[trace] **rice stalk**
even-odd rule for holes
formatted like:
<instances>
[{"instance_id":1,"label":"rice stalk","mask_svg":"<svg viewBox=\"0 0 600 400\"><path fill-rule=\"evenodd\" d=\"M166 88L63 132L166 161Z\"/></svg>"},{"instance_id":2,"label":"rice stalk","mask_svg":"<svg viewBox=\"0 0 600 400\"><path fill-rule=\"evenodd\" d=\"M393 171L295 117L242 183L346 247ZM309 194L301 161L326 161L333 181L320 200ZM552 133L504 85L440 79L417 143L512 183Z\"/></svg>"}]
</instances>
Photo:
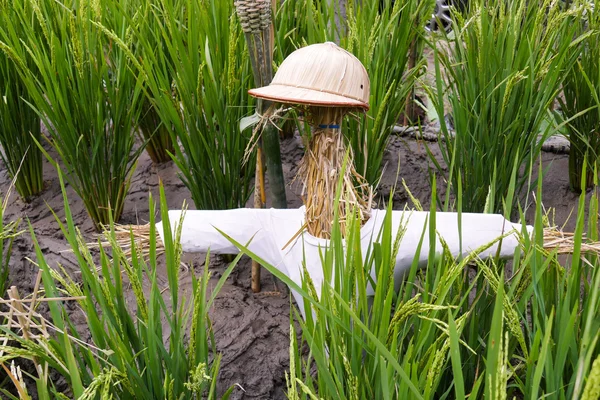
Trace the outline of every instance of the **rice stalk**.
<instances>
[{"instance_id":1,"label":"rice stalk","mask_svg":"<svg viewBox=\"0 0 600 400\"><path fill-rule=\"evenodd\" d=\"M371 83L370 109L361 120L347 119L344 131L354 152L356 169L373 187L377 187L384 165L382 165L384 150L394 127L399 121L406 108L406 101L414 90L419 79L425 71L425 60L423 53L425 42L425 25L433 10L434 2L413 0L397 1L388 0L365 2L352 0L347 2L347 36L340 40L343 47L358 57L368 71Z\"/></svg>"},{"instance_id":2,"label":"rice stalk","mask_svg":"<svg viewBox=\"0 0 600 400\"><path fill-rule=\"evenodd\" d=\"M139 130L143 139L146 143L145 149L154 163L158 164L170 161L172 157L169 155L175 152L173 143L168 130L164 127L156 110L150 101L145 101L141 113L139 123Z\"/></svg>"},{"instance_id":3,"label":"rice stalk","mask_svg":"<svg viewBox=\"0 0 600 400\"><path fill-rule=\"evenodd\" d=\"M166 44L162 37L158 34L159 28L154 22L152 11L158 2L154 1L129 0L123 4L111 21L105 21L106 33L111 36L113 32L125 32L122 46L131 52L130 57L137 59L144 56L144 47L139 45L138 38L142 38L154 48L164 48ZM175 153L174 142L169 131L164 125L159 115L148 88L145 87L138 127L139 136L145 143L145 148L152 161L157 164L171 161L171 155ZM171 64L167 73L172 75L174 71Z\"/></svg>"},{"instance_id":4,"label":"rice stalk","mask_svg":"<svg viewBox=\"0 0 600 400\"><path fill-rule=\"evenodd\" d=\"M0 299L4 294L8 287L9 279L9 268L12 255L12 249L15 239L24 232L19 230L20 220L8 221L5 220L5 215L12 189L16 184L17 178L13 178L12 182L0 203Z\"/></svg>"},{"instance_id":5,"label":"rice stalk","mask_svg":"<svg viewBox=\"0 0 600 400\"><path fill-rule=\"evenodd\" d=\"M591 370L582 396L582 400L590 400L600 398L600 355L594 362Z\"/></svg>"},{"instance_id":6,"label":"rice stalk","mask_svg":"<svg viewBox=\"0 0 600 400\"><path fill-rule=\"evenodd\" d=\"M275 50L275 62L278 66L293 50L311 44L333 41L356 56L366 68L370 78L370 108L364 117L345 120L343 131L349 147L353 148L355 169L371 186L376 187L381 175L384 150L390 136L404 109L405 100L424 71L425 61L423 57L425 23L433 9L433 1L408 0L404 1L335 1L317 2L302 0L294 1L286 0L277 9L275 23L275 35L277 46ZM413 69L408 65L411 55L415 56Z\"/></svg>"},{"instance_id":7,"label":"rice stalk","mask_svg":"<svg viewBox=\"0 0 600 400\"><path fill-rule=\"evenodd\" d=\"M290 332L290 355L293 365L287 378L289 394L294 398L309 399L317 394L322 398L364 398L441 398L451 393L468 393L471 398L536 398L555 395L566 398L579 398L589 386L595 388L596 364L591 365L600 353L598 330L600 319L600 278L597 252L583 253L583 229L586 213L582 194L577 228L571 239L572 258L565 262L556 249L544 249L546 234L541 203L537 203L533 233L522 232L522 251L515 252L512 276L504 277L504 264L498 260L478 261L477 254L498 241L477 249L466 258L456 260L442 240L443 249L430 249L431 256L424 270L420 271L415 261L407 279L399 284L400 292L395 292L390 270L403 231L393 232L389 213L385 218L381 231L366 249L361 246L359 212L347 213L346 236L342 242L341 225L336 219L332 227L331 239L322 250L321 261L325 279L318 297L306 270L301 284L293 282L276 268L266 264L241 244L232 242L304 297L304 318L292 310L302 330L302 340L296 340L295 333ZM435 232L435 205L428 221L430 231ZM597 212L597 195L591 199L590 212ZM598 240L597 230L590 229L589 242ZM365 290L367 283L373 285L374 295L368 297ZM434 206L437 202L434 188L431 201ZM475 261L481 268L470 269ZM538 182L538 199L542 182Z\"/></svg>"},{"instance_id":8,"label":"rice stalk","mask_svg":"<svg viewBox=\"0 0 600 400\"><path fill-rule=\"evenodd\" d=\"M240 132L240 121L251 113L253 105L246 91L252 87L252 74L243 39L240 25L236 18L233 3L214 0L192 3L173 0L155 0L151 5L148 17L131 28L138 39L136 54L142 55L139 59L130 55L138 73L142 76L150 98L164 128L169 131L172 141L178 143L173 154L173 160L180 170L180 176L190 193L197 209L220 209L237 208L245 205L251 192L251 182L254 172L254 158L246 164L242 163L249 138L246 132ZM163 45L157 47L155 38L146 39L143 32L151 32L162 40ZM106 27L107 35L111 31Z\"/></svg>"}]
</instances>

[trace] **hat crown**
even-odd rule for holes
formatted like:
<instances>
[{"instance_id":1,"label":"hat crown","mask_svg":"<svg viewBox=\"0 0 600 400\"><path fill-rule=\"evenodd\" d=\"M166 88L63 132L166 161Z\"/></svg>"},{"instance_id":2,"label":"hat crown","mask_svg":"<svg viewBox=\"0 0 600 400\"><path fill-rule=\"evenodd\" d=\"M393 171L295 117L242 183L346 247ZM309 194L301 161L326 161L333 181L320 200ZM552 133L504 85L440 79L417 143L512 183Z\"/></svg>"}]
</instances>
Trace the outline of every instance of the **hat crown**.
<instances>
[{"instance_id":1,"label":"hat crown","mask_svg":"<svg viewBox=\"0 0 600 400\"><path fill-rule=\"evenodd\" d=\"M270 85L255 89L250 89L249 93L253 96L277 102L292 104L301 104L328 107L357 108L369 109L370 81L366 70L362 64L355 56L331 42L312 45L296 50L286 58L280 66Z\"/></svg>"},{"instance_id":2,"label":"hat crown","mask_svg":"<svg viewBox=\"0 0 600 400\"><path fill-rule=\"evenodd\" d=\"M314 90L341 96L367 104L369 103L370 83L367 71L361 62L351 53L331 42L315 44L296 50L286 58L279 68L273 79L272 84L295 87Z\"/></svg>"}]
</instances>

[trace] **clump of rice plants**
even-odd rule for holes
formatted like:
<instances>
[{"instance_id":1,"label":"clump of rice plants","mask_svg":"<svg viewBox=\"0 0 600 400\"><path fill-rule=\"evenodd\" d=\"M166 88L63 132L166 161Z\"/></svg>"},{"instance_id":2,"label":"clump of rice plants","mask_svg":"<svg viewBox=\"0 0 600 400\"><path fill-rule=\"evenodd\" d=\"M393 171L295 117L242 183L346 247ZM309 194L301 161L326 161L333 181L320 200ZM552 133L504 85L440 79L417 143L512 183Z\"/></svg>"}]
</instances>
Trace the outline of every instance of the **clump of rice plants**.
<instances>
[{"instance_id":1,"label":"clump of rice plants","mask_svg":"<svg viewBox=\"0 0 600 400\"><path fill-rule=\"evenodd\" d=\"M110 8L111 2L107 2L101 7L96 3L85 0L77 1L70 5L52 1L17 0L9 4L14 14L0 29L3 51L18 68L34 108L49 130L50 142L65 168L67 180L82 199L91 218L97 227L119 219L138 156L143 149L134 149L135 138L132 133L139 116L142 96L141 85L123 48L116 44L122 40L118 35L111 37L103 34L97 26L105 13L110 15L116 11ZM25 62L31 56L32 63ZM121 31L123 38L127 32Z\"/></svg>"},{"instance_id":2,"label":"clump of rice plants","mask_svg":"<svg viewBox=\"0 0 600 400\"><path fill-rule=\"evenodd\" d=\"M20 196L26 201L44 189L42 154L36 143L41 137L41 123L40 118L37 114L28 104L31 100L25 86L21 81L16 66L6 55L0 52L0 144L2 148L1 156L11 178L16 178L15 187ZM11 8L0 3L0 23L12 17Z\"/></svg>"},{"instance_id":3,"label":"clump of rice plants","mask_svg":"<svg viewBox=\"0 0 600 400\"><path fill-rule=\"evenodd\" d=\"M573 20L576 10L562 11L559 2L548 0L515 0L490 3L482 1L471 2L468 17L454 16L453 37L444 33L435 43L437 93L432 96L438 115L444 115L444 101L449 102L456 135L448 126L444 118L440 118L441 130L440 146L445 165L437 164L439 172L446 175L452 193L456 195L461 181L463 207L465 211L481 212L485 209L498 212L504 208L503 200L507 195L514 171L517 176L515 184L518 196L528 182L532 166L540 152L543 141L554 132L555 126L549 124L542 130L565 75L576 60L575 49L579 40ZM507 209L513 209L513 204L506 204Z\"/></svg>"},{"instance_id":4,"label":"clump of rice plants","mask_svg":"<svg viewBox=\"0 0 600 400\"><path fill-rule=\"evenodd\" d=\"M236 18L233 2L213 0L187 3L173 0L164 0L153 5L148 16L130 27L135 32L146 32L145 23L154 27L154 33L164 41L164 46L155 46L156 39L146 40L143 35L136 34L137 45L143 55L136 66L146 86L163 127L169 130L172 140L177 142L173 156L183 182L190 191L195 205L198 209L224 209L242 207L249 198L255 163L253 157L244 164L244 155L252 132L240 132L240 121L253 113L253 104L246 91L252 87L252 72L240 25Z\"/></svg>"},{"instance_id":5,"label":"clump of rice plants","mask_svg":"<svg viewBox=\"0 0 600 400\"><path fill-rule=\"evenodd\" d=\"M139 130L141 137L146 143L145 147L146 151L154 163L163 163L171 160L171 154L175 154L174 142L169 131L162 121L156 107L152 100L151 94L146 86L146 97L143 103L139 121ZM152 18L152 9L157 1L130 1L125 4L127 8L123 10L124 14L120 22L125 25L124 28L117 25L115 29L124 29L129 33L129 37L142 37L148 41L148 45L154 48L166 46L161 36L157 34L160 30L158 26L154 25L156 19ZM139 57L143 57L145 47L136 45L136 41L131 40L129 44L133 46L133 53ZM165 72L167 76L175 72L171 65ZM136 32L131 25L139 28Z\"/></svg>"},{"instance_id":6,"label":"clump of rice plants","mask_svg":"<svg viewBox=\"0 0 600 400\"><path fill-rule=\"evenodd\" d=\"M24 379L34 379L38 399L72 398L83 399L110 398L121 399L215 399L220 360L213 343L208 312L214 299L233 268L228 268L214 288L209 291L209 273L207 267L199 278L193 277L192 289L184 301L180 296L179 278L181 257L180 231L171 231L164 189L160 187L160 213L164 226L164 258L168 281L166 289L157 274L158 262L154 202L150 199L150 224L152 228L148 250L138 247L132 234L133 251L129 256L125 254L118 243L112 221L105 235L109 243L107 251L101 247L97 262L74 223L63 186L64 205L66 221L56 220L78 261L81 272L81 283L72 279L62 268L57 270L46 261L31 226L30 229L41 274L37 281L41 289L33 295L40 301L47 301L50 313L46 318L32 309L27 323L14 320L11 330L5 322L0 320L2 335L11 339L10 343L0 344L0 365L26 370L23 361L31 360L37 368L29 375L23 373ZM69 302L75 302L86 318L86 333L77 330ZM16 379L16 385L23 399L26 392L26 385ZM134 293L133 304L128 304L124 294L125 289ZM0 393L13 399L7 388L0 388ZM227 399L232 388L222 397ZM59 383L58 376L67 384Z\"/></svg>"},{"instance_id":7,"label":"clump of rice plants","mask_svg":"<svg viewBox=\"0 0 600 400\"><path fill-rule=\"evenodd\" d=\"M160 35L157 35L158 29L153 25L154 19L150 18L153 7L157 4L157 1L131 0L124 2L116 2L109 0L104 0L102 5L110 9L105 18L102 18L102 26L123 39L123 44L131 51L130 56L138 58L143 57L143 47L138 45L137 38L142 37L154 48L165 45ZM141 109L136 130L140 139L144 142L145 149L153 163L160 164L171 160L171 156L174 152L174 143L168 130L162 123L147 87L144 87L144 95L142 101ZM169 66L169 71L173 74L173 69Z\"/></svg>"},{"instance_id":8,"label":"clump of rice plants","mask_svg":"<svg viewBox=\"0 0 600 400\"><path fill-rule=\"evenodd\" d=\"M418 254L404 282L394 282L390 269L395 264L395 255L403 238L403 228L393 232L389 209L381 232L367 250L361 246L360 226L356 219L349 222L345 241L341 239L338 222L334 223L331 241L322 250L322 264L325 279L319 294L307 273L299 286L271 265L262 264L304 297L304 318L294 312L303 333L299 342L292 323L290 337L290 370L287 375L288 399L348 399L364 398L391 399L401 398L424 399L455 398L580 398L585 393L590 396L598 390L597 376L600 357L600 266L597 254L584 252L585 196L581 196L572 256L567 262L554 251L544 250L544 216L541 204L537 205L532 236L523 230L522 248L516 251L509 270L503 262L493 258L482 260L476 255L481 249L461 259L455 259L445 244L440 258L431 256L424 270L418 270ZM591 218L587 236L594 241L598 239L597 218ZM435 232L435 185L429 223L429 232ZM589 204L589 215L598 215L598 198L595 193ZM238 244L239 248L260 262L247 248ZM370 285L375 289L371 296L365 289ZM309 348L308 354L301 352L305 345ZM429 254L437 254L434 246Z\"/></svg>"},{"instance_id":9,"label":"clump of rice plants","mask_svg":"<svg viewBox=\"0 0 600 400\"><path fill-rule=\"evenodd\" d=\"M569 181L571 189L578 194L582 190L581 181L584 159L588 161L587 170L593 170L600 156L600 7L593 7L591 3L583 1L573 21L579 34L591 33L572 50L578 55L577 63L566 74L563 90L564 97L559 97L563 119L569 121L566 126L570 143L569 166ZM591 188L593 178L592 174L588 174L588 181L585 186Z\"/></svg>"},{"instance_id":10,"label":"clump of rice plants","mask_svg":"<svg viewBox=\"0 0 600 400\"><path fill-rule=\"evenodd\" d=\"M275 4L274 26L275 44L274 62L278 65L290 54L295 50L310 44L321 43L328 40L335 41L334 38L345 36L343 24L332 23L341 12L339 1L320 1L316 2L304 0L285 0Z\"/></svg>"}]
</instances>

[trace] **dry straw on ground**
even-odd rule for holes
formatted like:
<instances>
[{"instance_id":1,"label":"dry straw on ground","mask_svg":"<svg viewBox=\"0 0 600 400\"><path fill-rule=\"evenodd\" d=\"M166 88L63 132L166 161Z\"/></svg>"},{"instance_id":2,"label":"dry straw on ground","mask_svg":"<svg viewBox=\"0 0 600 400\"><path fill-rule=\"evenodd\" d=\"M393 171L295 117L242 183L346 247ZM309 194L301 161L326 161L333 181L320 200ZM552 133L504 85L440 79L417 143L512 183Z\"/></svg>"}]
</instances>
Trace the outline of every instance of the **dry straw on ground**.
<instances>
[{"instance_id":1,"label":"dry straw on ground","mask_svg":"<svg viewBox=\"0 0 600 400\"><path fill-rule=\"evenodd\" d=\"M14 285L7 291L8 299L0 298L0 318L2 331L13 332L26 341L32 341L43 348L47 349L47 354L53 354L48 347L47 339L51 336L49 332L64 333L36 310L41 302L74 301L85 299L81 297L68 297L46 298L43 291L40 287L43 274L39 270L36 280L35 286L32 294L26 298L22 298ZM12 364L10 371L0 362L20 393L24 386L19 369ZM38 376L48 378L48 363L39 361L34 357L32 361ZM6 346L10 343L11 339L10 335L3 335L0 339L0 360L4 355ZM71 340L80 344L86 345L72 336L68 335Z\"/></svg>"}]
</instances>

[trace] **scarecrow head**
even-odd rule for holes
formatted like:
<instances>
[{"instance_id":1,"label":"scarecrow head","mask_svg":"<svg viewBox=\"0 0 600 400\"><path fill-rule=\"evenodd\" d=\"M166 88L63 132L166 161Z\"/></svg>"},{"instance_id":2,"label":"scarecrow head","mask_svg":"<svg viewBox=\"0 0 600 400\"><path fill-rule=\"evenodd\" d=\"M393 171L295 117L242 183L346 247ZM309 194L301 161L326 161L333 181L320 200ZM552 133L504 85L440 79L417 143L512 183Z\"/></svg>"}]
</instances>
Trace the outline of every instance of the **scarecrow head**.
<instances>
[{"instance_id":1,"label":"scarecrow head","mask_svg":"<svg viewBox=\"0 0 600 400\"><path fill-rule=\"evenodd\" d=\"M270 85L248 91L252 96L293 106L302 109L305 120L312 126L312 133L307 151L301 163L298 174L303 184L303 200L306 207L306 230L316 237L329 238L335 212L336 189L340 182L342 188L338 210L338 217L344 233L346 214L356 210L364 223L369 217L372 203L372 189L360 174L354 168L352 151L346 147L341 130L343 117L350 112L363 112L369 109L370 82L366 69L355 56L331 42L304 47L294 52L286 58L277 71Z\"/></svg>"}]
</instances>

